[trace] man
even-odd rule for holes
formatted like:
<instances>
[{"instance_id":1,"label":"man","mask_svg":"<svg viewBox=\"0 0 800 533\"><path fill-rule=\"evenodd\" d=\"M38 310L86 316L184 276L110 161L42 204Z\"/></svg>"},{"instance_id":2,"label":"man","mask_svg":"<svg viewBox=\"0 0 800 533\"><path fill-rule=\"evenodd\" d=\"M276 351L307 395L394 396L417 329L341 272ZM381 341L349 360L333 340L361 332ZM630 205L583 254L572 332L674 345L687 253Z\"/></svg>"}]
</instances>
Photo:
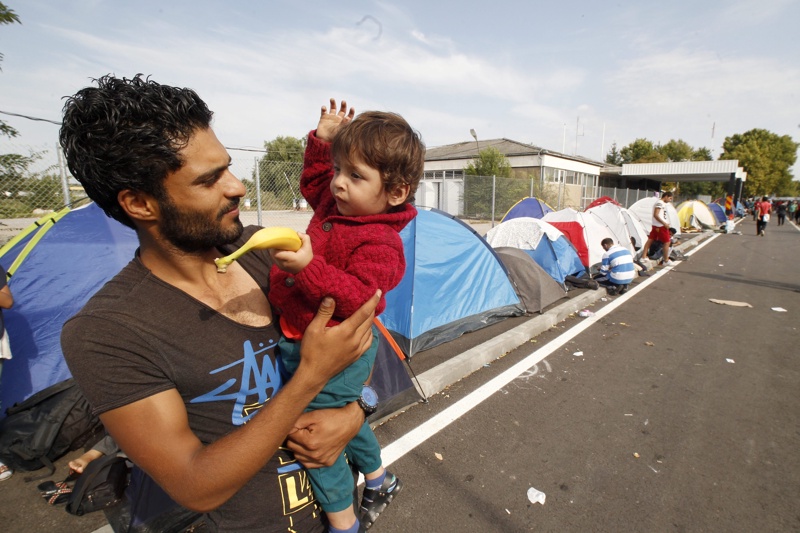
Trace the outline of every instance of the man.
<instances>
[{"instance_id":1,"label":"man","mask_svg":"<svg viewBox=\"0 0 800 533\"><path fill-rule=\"evenodd\" d=\"M658 264L665 266L672 266L676 264L669 259L670 251L671 235L669 229L669 216L666 209L666 205L672 201L674 194L670 191L665 191L655 203L653 207L652 222L652 229L644 246L641 257L647 258L649 250L653 242L657 241L663 244L662 254L663 258Z\"/></svg>"},{"instance_id":2,"label":"man","mask_svg":"<svg viewBox=\"0 0 800 533\"><path fill-rule=\"evenodd\" d=\"M309 468L331 463L364 422L364 413L356 402L339 409L302 414L307 405L329 379L355 360L370 345L372 320L379 293L340 326L326 328L336 303L325 300L302 340L301 364L289 383L282 383L274 349L279 336L266 295L271 261L266 251L248 254L219 274L213 261L240 246L255 229L243 231L237 206L246 188L229 170L230 158L210 127L212 113L194 91L161 85L141 78L122 79L106 76L66 101L60 138L70 169L89 195L107 214L136 230L140 245L135 258L87 303L83 310L65 324L61 344L70 369L111 436L134 463L150 475L178 504L206 514L212 528L227 531L323 531L320 514L298 459ZM311 246L307 236L302 236L303 246Z\"/></svg>"},{"instance_id":3,"label":"man","mask_svg":"<svg viewBox=\"0 0 800 533\"><path fill-rule=\"evenodd\" d=\"M755 211L757 219L757 236L765 236L765 231L770 218L772 207L767 196L764 196L761 201L756 203Z\"/></svg>"},{"instance_id":4,"label":"man","mask_svg":"<svg viewBox=\"0 0 800 533\"><path fill-rule=\"evenodd\" d=\"M601 245L605 252L602 258L600 269L601 277L596 279L599 283L606 286L609 295L624 294L636 275L633 257L630 251L620 245L614 243L613 239L606 238L601 241Z\"/></svg>"}]
</instances>

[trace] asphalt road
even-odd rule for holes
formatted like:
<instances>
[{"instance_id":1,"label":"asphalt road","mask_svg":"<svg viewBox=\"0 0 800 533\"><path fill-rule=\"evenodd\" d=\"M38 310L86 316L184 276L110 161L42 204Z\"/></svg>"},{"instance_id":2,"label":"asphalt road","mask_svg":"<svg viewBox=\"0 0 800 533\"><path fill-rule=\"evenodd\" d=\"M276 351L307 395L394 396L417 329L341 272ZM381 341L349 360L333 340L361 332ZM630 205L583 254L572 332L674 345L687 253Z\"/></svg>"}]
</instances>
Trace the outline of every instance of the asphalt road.
<instances>
[{"instance_id":1,"label":"asphalt road","mask_svg":"<svg viewBox=\"0 0 800 533\"><path fill-rule=\"evenodd\" d=\"M800 244L800 231L792 225L769 228L767 237L756 237L754 222L745 219L738 227L745 235L720 235L681 264L624 295L594 305L595 318L572 317L523 346L377 428L390 467L405 481L404 491L370 530L376 532L509 532L524 531L661 532L800 531L800 362L797 358L800 272L796 265ZM78 518L43 503L33 483L25 483L19 473L0 485L0 530L26 533L55 529L92 532L106 523L100 512ZM545 346L557 347L543 359L516 373L504 386L468 411L459 400L482 393L485 385ZM544 505L529 502L526 492L533 487L547 495ZM747 302L753 307L736 307L711 303L710 298ZM432 434L420 444L406 444L401 436ZM466 412L441 422L441 415L459 409ZM79 451L59 461L59 475L66 473L66 460Z\"/></svg>"},{"instance_id":2,"label":"asphalt road","mask_svg":"<svg viewBox=\"0 0 800 533\"><path fill-rule=\"evenodd\" d=\"M755 225L747 219L738 226L744 235L720 235L691 257L628 298L625 302L489 397L395 461L390 468L405 481L404 491L375 524L376 533L409 532L517 532L770 532L800 531L800 368L799 349L800 271L797 267L800 233L795 226L769 227L767 237L755 237ZM376 430L385 450L396 451L390 444L459 401L545 344L588 319L575 317L432 398L428 405L418 405ZM546 494L545 505L530 502L526 493L532 487ZM709 302L709 298L746 302L753 307L736 307Z\"/></svg>"}]
</instances>

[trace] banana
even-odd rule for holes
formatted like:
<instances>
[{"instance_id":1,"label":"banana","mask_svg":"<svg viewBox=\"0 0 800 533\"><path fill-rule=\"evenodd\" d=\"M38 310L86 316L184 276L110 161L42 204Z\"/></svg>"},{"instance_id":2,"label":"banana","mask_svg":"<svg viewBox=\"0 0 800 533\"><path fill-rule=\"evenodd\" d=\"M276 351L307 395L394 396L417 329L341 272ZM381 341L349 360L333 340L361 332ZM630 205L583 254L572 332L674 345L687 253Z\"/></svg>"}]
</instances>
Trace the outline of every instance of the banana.
<instances>
[{"instance_id":1,"label":"banana","mask_svg":"<svg viewBox=\"0 0 800 533\"><path fill-rule=\"evenodd\" d=\"M260 230L253 234L244 245L231 254L225 257L214 259L218 272L225 273L230 264L244 254L255 249L266 249L271 248L295 251L301 247L302 242L295 230L283 227L268 227Z\"/></svg>"}]
</instances>

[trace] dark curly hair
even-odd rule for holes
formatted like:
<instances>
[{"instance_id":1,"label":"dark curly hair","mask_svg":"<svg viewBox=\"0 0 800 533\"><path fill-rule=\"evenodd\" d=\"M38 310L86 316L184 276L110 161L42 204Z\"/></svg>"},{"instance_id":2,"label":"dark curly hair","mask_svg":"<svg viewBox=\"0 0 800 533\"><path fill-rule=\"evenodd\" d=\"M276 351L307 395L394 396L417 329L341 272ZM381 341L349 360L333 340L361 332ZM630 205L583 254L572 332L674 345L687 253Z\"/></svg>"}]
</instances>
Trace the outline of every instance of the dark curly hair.
<instances>
[{"instance_id":1,"label":"dark curly hair","mask_svg":"<svg viewBox=\"0 0 800 533\"><path fill-rule=\"evenodd\" d=\"M385 190L390 192L399 185L406 184L410 186L410 192L406 202L412 202L424 170L425 146L419 133L411 128L402 116L395 113L374 111L368 111L360 114L350 123L339 129L332 143L332 154L335 159L341 161L351 161L354 156L359 156L367 165L378 170L383 180Z\"/></svg>"},{"instance_id":2,"label":"dark curly hair","mask_svg":"<svg viewBox=\"0 0 800 533\"><path fill-rule=\"evenodd\" d=\"M107 75L95 80L97 87L84 88L66 100L59 137L71 173L83 186L86 192L109 216L130 227L135 229L133 222L119 205L117 198L120 191L128 189L148 193L160 200L165 198L164 181L168 173L177 171L184 163L179 153L195 131L209 127L213 114L193 90L162 85L138 75L131 79L119 78Z\"/></svg>"}]
</instances>

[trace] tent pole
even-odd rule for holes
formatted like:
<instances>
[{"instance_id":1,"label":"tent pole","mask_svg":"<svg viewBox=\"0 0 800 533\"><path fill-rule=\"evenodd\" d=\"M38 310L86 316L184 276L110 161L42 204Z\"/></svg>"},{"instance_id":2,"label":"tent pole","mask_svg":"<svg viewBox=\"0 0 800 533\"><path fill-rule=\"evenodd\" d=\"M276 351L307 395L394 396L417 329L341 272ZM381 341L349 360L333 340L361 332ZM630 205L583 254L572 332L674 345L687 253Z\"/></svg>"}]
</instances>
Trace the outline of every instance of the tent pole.
<instances>
[{"instance_id":1,"label":"tent pole","mask_svg":"<svg viewBox=\"0 0 800 533\"><path fill-rule=\"evenodd\" d=\"M414 371L411 365L411 357L406 357L405 361L408 367L411 372L413 378L417 385L418 390L423 398L422 402L426 404L430 402L429 401L425 391L422 387L415 372Z\"/></svg>"}]
</instances>

